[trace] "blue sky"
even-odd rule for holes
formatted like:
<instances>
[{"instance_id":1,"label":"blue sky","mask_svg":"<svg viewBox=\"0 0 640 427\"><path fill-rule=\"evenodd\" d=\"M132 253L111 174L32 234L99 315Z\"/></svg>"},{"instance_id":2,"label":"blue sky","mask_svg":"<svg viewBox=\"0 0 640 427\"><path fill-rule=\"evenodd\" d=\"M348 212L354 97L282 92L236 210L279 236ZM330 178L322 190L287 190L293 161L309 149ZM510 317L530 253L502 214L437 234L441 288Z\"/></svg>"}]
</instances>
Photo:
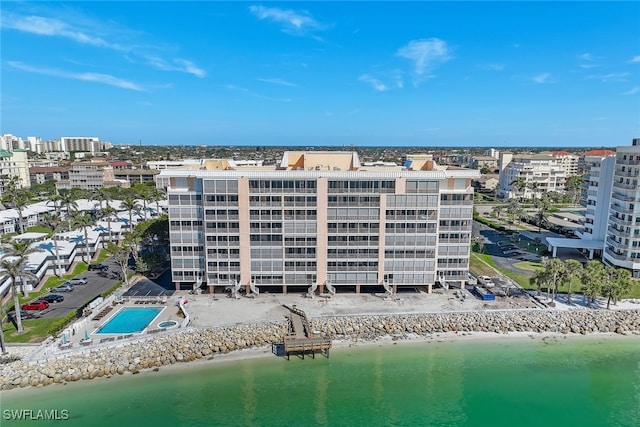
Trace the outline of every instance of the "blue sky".
<instances>
[{"instance_id":1,"label":"blue sky","mask_svg":"<svg viewBox=\"0 0 640 427\"><path fill-rule=\"evenodd\" d=\"M63 136L96 136L114 143L238 145L531 146L627 146L640 135L640 2L404 2L3 2L1 6L1 89L0 132L51 139Z\"/></svg>"}]
</instances>

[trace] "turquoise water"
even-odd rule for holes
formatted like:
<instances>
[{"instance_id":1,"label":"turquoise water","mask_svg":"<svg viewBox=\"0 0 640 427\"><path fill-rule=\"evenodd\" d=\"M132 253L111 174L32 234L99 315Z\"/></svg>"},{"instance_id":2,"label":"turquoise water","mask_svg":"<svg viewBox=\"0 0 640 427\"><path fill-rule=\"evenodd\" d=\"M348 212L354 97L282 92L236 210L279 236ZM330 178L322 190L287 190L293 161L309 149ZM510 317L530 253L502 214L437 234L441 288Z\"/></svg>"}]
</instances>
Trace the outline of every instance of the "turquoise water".
<instances>
[{"instance_id":1,"label":"turquoise water","mask_svg":"<svg viewBox=\"0 0 640 427\"><path fill-rule=\"evenodd\" d=\"M123 308L118 312L105 324L94 333L98 334L118 334L135 333L143 331L163 309L162 307L126 307L128 308Z\"/></svg>"},{"instance_id":2,"label":"turquoise water","mask_svg":"<svg viewBox=\"0 0 640 427\"><path fill-rule=\"evenodd\" d=\"M2 426L48 425L93 427L110 426L431 426L640 426L640 341L636 337L544 340L499 340L494 342L420 343L333 349L330 357L284 359L272 356L256 360L197 365L180 369L170 369L42 388L14 390L1 395L3 409L68 410L68 420L28 422L3 419Z\"/></svg>"}]
</instances>

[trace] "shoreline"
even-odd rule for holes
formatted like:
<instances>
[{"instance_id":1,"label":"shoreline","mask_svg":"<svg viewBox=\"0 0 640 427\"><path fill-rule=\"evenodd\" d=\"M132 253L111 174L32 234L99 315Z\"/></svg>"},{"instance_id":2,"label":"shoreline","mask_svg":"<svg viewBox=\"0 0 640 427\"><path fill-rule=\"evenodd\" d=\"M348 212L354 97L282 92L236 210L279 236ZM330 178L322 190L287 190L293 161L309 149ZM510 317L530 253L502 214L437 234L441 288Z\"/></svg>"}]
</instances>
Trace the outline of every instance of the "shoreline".
<instances>
[{"instance_id":1,"label":"shoreline","mask_svg":"<svg viewBox=\"0 0 640 427\"><path fill-rule=\"evenodd\" d=\"M358 315L315 318L310 320L314 334L332 337L333 349L412 343L425 343L545 339L580 336L605 338L640 335L640 310L603 311L599 310L574 310L570 311L527 311L491 312ZM231 362L271 356L271 345L280 342L286 330L285 321L211 328L188 328L135 343L124 343L117 347L94 348L83 353L72 353L53 359L30 362L19 361L0 366L0 389L4 391L16 388L39 387L57 383L62 384L83 380L120 375L199 366L208 362Z\"/></svg>"},{"instance_id":2,"label":"shoreline","mask_svg":"<svg viewBox=\"0 0 640 427\"><path fill-rule=\"evenodd\" d=\"M382 336L374 340L335 340L331 349L340 353L353 349L360 351L365 351L372 348L397 346L401 347L431 344L439 344L452 345L458 343L501 343L508 342L513 343L534 341L545 342L571 341L610 340L625 340L638 339L640 332L623 334L610 332L586 334L566 334L551 332L526 332L494 333L480 332L462 333L449 332L428 336L415 335L396 340L392 335ZM126 378L140 375L142 379L159 372L168 373L200 368L222 364L232 364L237 362L255 360L262 360L272 357L281 357L271 353L269 346L241 349L185 363L175 363L160 367L141 370L135 373L127 372L121 375L112 375L96 378L92 381L98 384L103 381L118 378ZM13 393L24 393L45 388L44 384L39 386L16 387L12 389L3 389L3 393L13 390ZM88 384L90 382L89 381L64 381L53 385L52 390L74 383Z\"/></svg>"}]
</instances>

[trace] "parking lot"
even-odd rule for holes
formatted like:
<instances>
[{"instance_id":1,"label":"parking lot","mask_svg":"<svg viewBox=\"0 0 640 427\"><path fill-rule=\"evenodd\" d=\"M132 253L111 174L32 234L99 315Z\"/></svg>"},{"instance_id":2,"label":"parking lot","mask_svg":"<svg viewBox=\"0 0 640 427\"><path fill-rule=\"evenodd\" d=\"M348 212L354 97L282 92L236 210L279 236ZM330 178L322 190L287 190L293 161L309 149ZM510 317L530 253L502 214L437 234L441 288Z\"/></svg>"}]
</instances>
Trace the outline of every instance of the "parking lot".
<instances>
[{"instance_id":1,"label":"parking lot","mask_svg":"<svg viewBox=\"0 0 640 427\"><path fill-rule=\"evenodd\" d=\"M120 268L114 263L107 260L102 263L109 265L109 269L106 274L99 271L86 271L77 277L86 277L88 282L86 285L75 285L73 292L53 292L64 296L64 301L59 303L50 303L49 308L42 311L30 311L30 313L42 318L51 318L62 317L73 311L75 311L81 306L91 301L110 288L120 279L115 276L120 274Z\"/></svg>"}]
</instances>

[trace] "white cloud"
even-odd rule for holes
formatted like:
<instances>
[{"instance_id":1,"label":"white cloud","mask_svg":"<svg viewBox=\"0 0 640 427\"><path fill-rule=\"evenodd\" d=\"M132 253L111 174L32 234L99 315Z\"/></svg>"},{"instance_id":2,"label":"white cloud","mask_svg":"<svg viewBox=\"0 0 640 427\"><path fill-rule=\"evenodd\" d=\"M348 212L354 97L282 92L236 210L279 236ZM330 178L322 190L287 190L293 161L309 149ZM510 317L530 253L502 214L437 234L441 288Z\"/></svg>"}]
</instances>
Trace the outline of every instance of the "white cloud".
<instances>
[{"instance_id":1,"label":"white cloud","mask_svg":"<svg viewBox=\"0 0 640 427\"><path fill-rule=\"evenodd\" d=\"M40 16L23 16L12 14L4 14L0 22L2 28L11 29L32 34L50 37L61 37L80 44L108 49L145 59L147 64L161 70L184 72L202 78L207 74L191 61L178 58L166 60L157 56L144 53L145 50L165 50L162 47L142 44L138 42L122 43L116 43L108 41L104 38L90 33L95 32L91 23L85 23L83 29L81 24L76 23L72 24L57 19ZM126 30L110 28L103 28L102 31L111 34L134 33Z\"/></svg>"},{"instance_id":2,"label":"white cloud","mask_svg":"<svg viewBox=\"0 0 640 427\"><path fill-rule=\"evenodd\" d=\"M446 42L437 38L431 38L429 39L419 39L410 41L407 45L399 49L396 53L396 55L414 62L416 74L421 75L427 70L431 69L437 65L449 61L452 57Z\"/></svg>"},{"instance_id":3,"label":"white cloud","mask_svg":"<svg viewBox=\"0 0 640 427\"><path fill-rule=\"evenodd\" d=\"M194 75L197 77L202 78L206 76L206 72L197 66L191 61L180 59L173 59L171 63L161 57L150 55L144 55L145 60L148 65L163 71L175 71L182 72Z\"/></svg>"},{"instance_id":4,"label":"white cloud","mask_svg":"<svg viewBox=\"0 0 640 427\"><path fill-rule=\"evenodd\" d=\"M627 78L630 74L627 72L622 72L620 73L612 73L600 75L591 75L586 77L589 79L594 79L599 80L604 83L615 82L627 82L628 80Z\"/></svg>"},{"instance_id":5,"label":"white cloud","mask_svg":"<svg viewBox=\"0 0 640 427\"><path fill-rule=\"evenodd\" d=\"M640 86L635 86L630 90L628 91L623 93L623 95L634 95L640 93Z\"/></svg>"},{"instance_id":6,"label":"white cloud","mask_svg":"<svg viewBox=\"0 0 640 427\"><path fill-rule=\"evenodd\" d=\"M27 72L63 78L85 81L95 82L131 90L140 91L144 90L141 86L136 83L130 81L106 74L98 73L76 73L50 68L35 67L15 61L8 61L8 64L12 67Z\"/></svg>"},{"instance_id":7,"label":"white cloud","mask_svg":"<svg viewBox=\"0 0 640 427\"><path fill-rule=\"evenodd\" d=\"M325 25L319 23L306 11L299 12L295 11L276 8L271 8L260 6L250 6L248 10L260 20L269 20L277 23L282 24L282 31L291 35L302 36L325 29Z\"/></svg>"},{"instance_id":8,"label":"white cloud","mask_svg":"<svg viewBox=\"0 0 640 427\"><path fill-rule=\"evenodd\" d=\"M13 29L23 32L45 36L52 36L66 38L79 43L121 51L126 51L130 49L118 44L109 42L100 37L89 35L77 28L74 28L70 25L60 20L39 16L20 16L11 14L2 18L1 23L2 28Z\"/></svg>"},{"instance_id":9,"label":"white cloud","mask_svg":"<svg viewBox=\"0 0 640 427\"><path fill-rule=\"evenodd\" d=\"M585 53L578 55L578 59L586 61L593 61L594 59L593 55L590 53Z\"/></svg>"},{"instance_id":10,"label":"white cloud","mask_svg":"<svg viewBox=\"0 0 640 427\"><path fill-rule=\"evenodd\" d=\"M177 58L172 61L179 66L175 70L188 73L196 76L202 78L206 76L206 72L202 69L195 65L192 61Z\"/></svg>"},{"instance_id":11,"label":"white cloud","mask_svg":"<svg viewBox=\"0 0 640 427\"><path fill-rule=\"evenodd\" d=\"M368 83L372 86L374 90L381 92L389 90L389 89L384 83L377 79L367 74L366 74L359 76L358 80L363 82Z\"/></svg>"},{"instance_id":12,"label":"white cloud","mask_svg":"<svg viewBox=\"0 0 640 427\"><path fill-rule=\"evenodd\" d=\"M537 83L538 84L549 83L550 73L546 72L547 73L542 73L535 76L531 78L533 82Z\"/></svg>"},{"instance_id":13,"label":"white cloud","mask_svg":"<svg viewBox=\"0 0 640 427\"><path fill-rule=\"evenodd\" d=\"M491 71L500 71L504 70L505 66L504 64L500 63L489 63L485 64L480 64L477 66L481 69Z\"/></svg>"},{"instance_id":14,"label":"white cloud","mask_svg":"<svg viewBox=\"0 0 640 427\"><path fill-rule=\"evenodd\" d=\"M290 98L273 98L265 96L259 93L253 91L247 88L241 87L231 84L226 84L226 89L243 93L250 96L263 99L274 101L283 102L290 102L294 100Z\"/></svg>"},{"instance_id":15,"label":"white cloud","mask_svg":"<svg viewBox=\"0 0 640 427\"><path fill-rule=\"evenodd\" d=\"M283 86L294 87L298 87L298 85L294 83L282 79L276 78L257 78L257 80L262 82L274 84Z\"/></svg>"},{"instance_id":16,"label":"white cloud","mask_svg":"<svg viewBox=\"0 0 640 427\"><path fill-rule=\"evenodd\" d=\"M640 62L640 55L636 56L631 59L631 62L636 63Z\"/></svg>"}]
</instances>

